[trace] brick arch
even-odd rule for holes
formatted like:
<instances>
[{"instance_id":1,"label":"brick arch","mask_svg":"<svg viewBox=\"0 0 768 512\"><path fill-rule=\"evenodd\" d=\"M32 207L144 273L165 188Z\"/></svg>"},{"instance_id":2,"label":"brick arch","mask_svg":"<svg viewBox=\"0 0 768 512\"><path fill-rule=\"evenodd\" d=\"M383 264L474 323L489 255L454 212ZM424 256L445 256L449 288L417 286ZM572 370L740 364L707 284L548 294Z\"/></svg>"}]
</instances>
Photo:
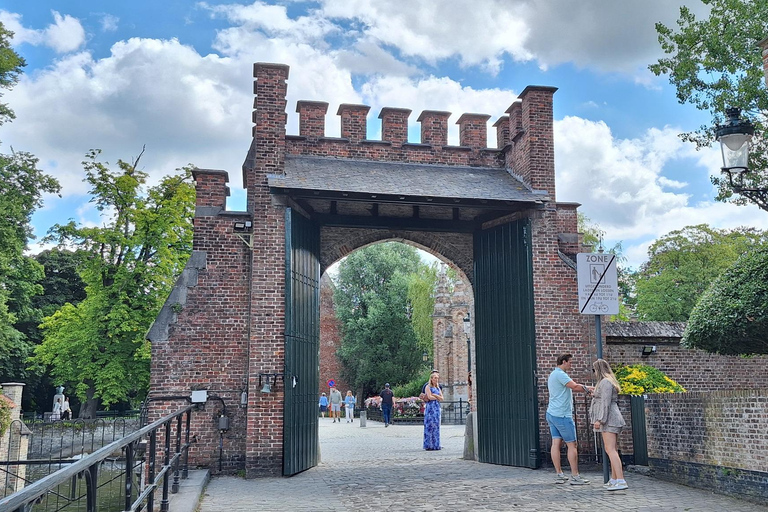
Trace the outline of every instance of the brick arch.
<instances>
[{"instance_id":1,"label":"brick arch","mask_svg":"<svg viewBox=\"0 0 768 512\"><path fill-rule=\"evenodd\" d=\"M375 243L390 241L397 241L423 250L441 260L459 272L460 278L471 285L473 272L473 238L471 234L459 233L445 233L401 230L395 229L362 229L356 228L322 227L321 232L321 253L320 258L321 272L325 272L332 264L356 250Z\"/></svg>"}]
</instances>

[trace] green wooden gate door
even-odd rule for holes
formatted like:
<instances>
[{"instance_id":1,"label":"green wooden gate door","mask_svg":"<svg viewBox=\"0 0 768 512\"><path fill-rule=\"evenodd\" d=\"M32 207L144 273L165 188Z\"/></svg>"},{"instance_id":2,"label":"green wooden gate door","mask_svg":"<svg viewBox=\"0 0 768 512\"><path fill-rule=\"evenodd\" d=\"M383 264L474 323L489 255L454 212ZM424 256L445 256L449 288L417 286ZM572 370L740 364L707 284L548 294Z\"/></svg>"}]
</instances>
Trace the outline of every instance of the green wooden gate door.
<instances>
[{"instance_id":1,"label":"green wooden gate door","mask_svg":"<svg viewBox=\"0 0 768 512\"><path fill-rule=\"evenodd\" d=\"M514 466L536 468L540 466L537 399L533 288L530 220L524 219L475 233L474 240L475 307L476 311L476 372L479 457L481 462Z\"/></svg>"},{"instance_id":2,"label":"green wooden gate door","mask_svg":"<svg viewBox=\"0 0 768 512\"><path fill-rule=\"evenodd\" d=\"M320 276L319 253L319 227L291 208L286 208L286 217L285 367L284 372L285 393L283 445L283 475L290 476L315 466L318 462L318 429L317 386L319 375L319 286Z\"/></svg>"}]
</instances>

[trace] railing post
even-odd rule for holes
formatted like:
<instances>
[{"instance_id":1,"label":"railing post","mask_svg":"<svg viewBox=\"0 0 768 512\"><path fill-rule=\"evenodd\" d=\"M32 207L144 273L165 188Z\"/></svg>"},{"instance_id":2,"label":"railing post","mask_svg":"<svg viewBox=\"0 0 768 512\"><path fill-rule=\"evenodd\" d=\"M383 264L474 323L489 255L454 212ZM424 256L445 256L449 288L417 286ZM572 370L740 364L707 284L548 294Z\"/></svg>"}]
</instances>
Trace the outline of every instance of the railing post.
<instances>
[{"instance_id":1,"label":"railing post","mask_svg":"<svg viewBox=\"0 0 768 512\"><path fill-rule=\"evenodd\" d=\"M161 505L161 512L168 512L169 508L169 488L170 474L168 470L170 465L171 435L171 420L168 420L165 424L164 455L164 460L163 464L165 471L163 477L163 487Z\"/></svg>"},{"instance_id":2,"label":"railing post","mask_svg":"<svg viewBox=\"0 0 768 512\"><path fill-rule=\"evenodd\" d=\"M181 414L177 417L176 440L176 444L174 462L173 483L171 492L174 494L178 493L179 489L179 471L181 452L182 421Z\"/></svg>"},{"instance_id":3,"label":"railing post","mask_svg":"<svg viewBox=\"0 0 768 512\"><path fill-rule=\"evenodd\" d=\"M96 512L97 508L98 471L98 467L99 463L91 465L85 473L86 487L86 512Z\"/></svg>"},{"instance_id":4,"label":"railing post","mask_svg":"<svg viewBox=\"0 0 768 512\"><path fill-rule=\"evenodd\" d=\"M148 481L149 485L154 485L155 476L156 454L156 441L157 431L153 430L150 434L149 442L148 475ZM147 511L154 511L154 499L155 489L153 489L149 495L147 501Z\"/></svg>"},{"instance_id":5,"label":"railing post","mask_svg":"<svg viewBox=\"0 0 768 512\"><path fill-rule=\"evenodd\" d=\"M132 502L133 490L132 480L133 462L133 442L125 446L125 499L124 503L125 505L124 510L130 510Z\"/></svg>"},{"instance_id":6,"label":"railing post","mask_svg":"<svg viewBox=\"0 0 768 512\"><path fill-rule=\"evenodd\" d=\"M183 480L188 478L188 458L190 443L190 433L191 415L192 411L190 410L186 412L186 421L185 440L184 459L182 475Z\"/></svg>"}]
</instances>

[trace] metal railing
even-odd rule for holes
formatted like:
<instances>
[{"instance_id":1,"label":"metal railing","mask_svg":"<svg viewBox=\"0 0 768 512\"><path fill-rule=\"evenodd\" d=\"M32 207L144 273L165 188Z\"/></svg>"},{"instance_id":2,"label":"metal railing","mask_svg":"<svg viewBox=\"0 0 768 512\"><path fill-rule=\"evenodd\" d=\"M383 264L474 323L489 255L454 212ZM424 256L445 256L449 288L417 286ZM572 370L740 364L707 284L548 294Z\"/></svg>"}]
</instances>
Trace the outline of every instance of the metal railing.
<instances>
[{"instance_id":1,"label":"metal railing","mask_svg":"<svg viewBox=\"0 0 768 512\"><path fill-rule=\"evenodd\" d=\"M470 402L460 399L457 401L445 401L441 402L441 424L449 424L453 425L465 423L467 414L470 412ZM411 408L407 406L401 407L404 404L398 403L393 407L392 418L393 423L414 424L423 423L424 419L424 403L419 401L415 401L416 408ZM377 406L370 406L366 408L367 419L377 421L383 421L382 410Z\"/></svg>"},{"instance_id":2,"label":"metal railing","mask_svg":"<svg viewBox=\"0 0 768 512\"><path fill-rule=\"evenodd\" d=\"M169 492L178 493L180 479L188 477L188 451L190 444L190 429L192 405L188 405L176 412L106 445L81 459L59 459L56 463L65 466L51 474L25 486L22 490L0 500L0 510L11 512L31 512L37 510L51 512L73 508L81 509L84 499L86 512L96 512L100 490L114 485L122 480L122 491L118 499L120 510L129 511L154 510L155 492L162 488L160 511L169 511ZM10 460L0 463L0 471L8 472L10 467L34 464L35 460ZM117 509L116 504L102 509ZM51 464L50 460L43 463Z\"/></svg>"}]
</instances>

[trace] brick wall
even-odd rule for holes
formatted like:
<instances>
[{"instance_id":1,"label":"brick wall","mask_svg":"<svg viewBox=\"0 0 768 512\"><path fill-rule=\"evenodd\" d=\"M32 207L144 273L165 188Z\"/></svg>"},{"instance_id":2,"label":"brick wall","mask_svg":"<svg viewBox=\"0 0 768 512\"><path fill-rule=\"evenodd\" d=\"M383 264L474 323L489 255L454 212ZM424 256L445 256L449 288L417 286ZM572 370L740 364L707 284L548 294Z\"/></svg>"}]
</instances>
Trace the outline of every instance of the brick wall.
<instances>
[{"instance_id":1,"label":"brick wall","mask_svg":"<svg viewBox=\"0 0 768 512\"><path fill-rule=\"evenodd\" d=\"M680 394L651 394L645 400L649 463L654 476L763 503L768 499L768 451L765 446L765 434L768 430L768 388L736 391L699 392Z\"/></svg>"},{"instance_id":2,"label":"brick wall","mask_svg":"<svg viewBox=\"0 0 768 512\"><path fill-rule=\"evenodd\" d=\"M338 389L344 395L347 390L352 390L348 383L341 378L341 364L336 354L341 344L341 335L340 324L335 315L333 300L334 287L327 273L321 278L320 285L320 366L318 388L319 392L329 393L327 382L330 378L334 380Z\"/></svg>"},{"instance_id":3,"label":"brick wall","mask_svg":"<svg viewBox=\"0 0 768 512\"><path fill-rule=\"evenodd\" d=\"M676 341L661 342L651 339L632 341L606 341L604 357L613 366L642 363L652 366L662 371L681 385L689 392L697 392L762 388L768 388L768 356L745 357L710 354L701 350L684 348ZM641 355L642 347L655 344L657 352L645 357Z\"/></svg>"}]
</instances>

